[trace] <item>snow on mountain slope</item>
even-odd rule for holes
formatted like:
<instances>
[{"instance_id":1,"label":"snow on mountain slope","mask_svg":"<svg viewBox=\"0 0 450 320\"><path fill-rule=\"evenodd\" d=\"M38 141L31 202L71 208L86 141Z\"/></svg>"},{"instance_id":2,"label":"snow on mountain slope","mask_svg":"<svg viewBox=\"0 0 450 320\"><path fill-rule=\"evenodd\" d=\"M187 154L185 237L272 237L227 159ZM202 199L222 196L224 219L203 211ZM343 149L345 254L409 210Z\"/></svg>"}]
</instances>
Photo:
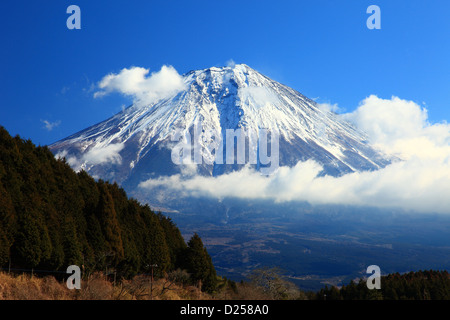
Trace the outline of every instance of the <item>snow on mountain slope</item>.
<instances>
[{"instance_id":1,"label":"snow on mountain slope","mask_svg":"<svg viewBox=\"0 0 450 320\"><path fill-rule=\"evenodd\" d=\"M175 144L170 140L175 131L181 132L183 136L193 132L194 125L200 124L202 129L202 158L214 161L209 132L217 132L225 136L225 129L243 129L259 134L262 129L279 133L279 166L294 166L299 161L314 160L323 166L325 174L336 176L353 171L375 170L387 165L389 161L370 146L365 135L340 118L337 114L323 109L313 101L294 90L268 78L243 63L232 67L212 68L188 72L183 78L186 89L169 97L146 106L133 105L112 117L51 145L50 148L56 156L64 156L75 170L83 169L94 176L107 180L114 180L123 185L129 190L137 188L138 184L147 179L184 172L185 167L174 164L171 158L171 150ZM236 164L210 164L204 162L195 168L198 175L215 176L243 167Z\"/></svg>"}]
</instances>

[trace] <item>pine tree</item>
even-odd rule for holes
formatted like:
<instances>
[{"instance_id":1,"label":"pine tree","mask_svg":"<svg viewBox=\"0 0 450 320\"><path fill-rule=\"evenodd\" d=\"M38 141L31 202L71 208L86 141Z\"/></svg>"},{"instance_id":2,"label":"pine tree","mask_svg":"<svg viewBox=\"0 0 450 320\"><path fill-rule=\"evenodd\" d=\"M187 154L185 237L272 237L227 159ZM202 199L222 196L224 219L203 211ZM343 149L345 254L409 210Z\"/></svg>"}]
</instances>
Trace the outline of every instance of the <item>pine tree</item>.
<instances>
[{"instance_id":1,"label":"pine tree","mask_svg":"<svg viewBox=\"0 0 450 320\"><path fill-rule=\"evenodd\" d=\"M69 216L65 218L63 229L64 231L63 241L65 264L67 266L72 265L76 265L81 266L83 262L82 248L80 243L78 239L76 227L75 223L72 217Z\"/></svg>"},{"instance_id":2,"label":"pine tree","mask_svg":"<svg viewBox=\"0 0 450 320\"><path fill-rule=\"evenodd\" d=\"M10 195L7 191L3 186L3 185L0 179L0 225L2 226L6 237L11 238L14 231L15 219L15 211L13 203Z\"/></svg>"},{"instance_id":3,"label":"pine tree","mask_svg":"<svg viewBox=\"0 0 450 320\"><path fill-rule=\"evenodd\" d=\"M144 206L142 210L142 217L145 222L147 227L145 249L144 267L147 266L146 269L149 270L149 266L154 265L158 265L157 269L156 274L161 275L166 271L167 271L170 265L170 257L169 250L167 244L165 240L165 235L157 217L151 210L148 206Z\"/></svg>"},{"instance_id":4,"label":"pine tree","mask_svg":"<svg viewBox=\"0 0 450 320\"><path fill-rule=\"evenodd\" d=\"M40 263L42 255L40 231L34 217L30 214L22 214L19 219L19 229L16 235L14 243L12 247L13 262L25 267L32 268L36 267Z\"/></svg>"},{"instance_id":5,"label":"pine tree","mask_svg":"<svg viewBox=\"0 0 450 320\"><path fill-rule=\"evenodd\" d=\"M191 273L191 277L193 280L203 284L202 289L203 291L210 292L214 291L216 284L217 284L216 273L211 261L211 258L207 252L200 237L195 233L189 241L188 244L186 257L187 259L186 264L188 272Z\"/></svg>"},{"instance_id":6,"label":"pine tree","mask_svg":"<svg viewBox=\"0 0 450 320\"><path fill-rule=\"evenodd\" d=\"M183 258L182 256L186 249L187 246L182 236L180 231L171 219L162 215L161 213L158 213L158 217L162 228L166 237L166 242L169 248L170 259L171 263L171 269L182 268Z\"/></svg>"},{"instance_id":7,"label":"pine tree","mask_svg":"<svg viewBox=\"0 0 450 320\"><path fill-rule=\"evenodd\" d=\"M124 257L123 247L121 235L121 230L118 223L117 216L114 205L114 201L105 184L105 183L100 182L100 196L99 207L98 211L102 224L103 234L105 235L106 245L112 257L111 262L113 265L117 265Z\"/></svg>"},{"instance_id":8,"label":"pine tree","mask_svg":"<svg viewBox=\"0 0 450 320\"><path fill-rule=\"evenodd\" d=\"M9 260L10 244L8 239L7 238L6 234L3 230L2 226L0 224L0 267L5 265L7 264Z\"/></svg>"}]
</instances>

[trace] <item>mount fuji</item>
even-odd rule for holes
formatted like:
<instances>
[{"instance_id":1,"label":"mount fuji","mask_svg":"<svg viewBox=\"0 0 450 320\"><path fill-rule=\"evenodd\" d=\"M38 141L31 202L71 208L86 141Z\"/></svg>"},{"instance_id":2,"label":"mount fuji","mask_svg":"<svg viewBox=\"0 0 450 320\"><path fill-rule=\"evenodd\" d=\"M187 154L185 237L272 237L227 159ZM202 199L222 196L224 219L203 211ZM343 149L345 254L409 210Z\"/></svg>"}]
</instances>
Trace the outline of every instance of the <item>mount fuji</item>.
<instances>
[{"instance_id":1,"label":"mount fuji","mask_svg":"<svg viewBox=\"0 0 450 320\"><path fill-rule=\"evenodd\" d=\"M323 167L323 175L339 176L350 172L380 169L390 163L390 159L371 147L365 134L344 120L337 114L325 108L291 88L273 80L244 64L238 64L231 67L215 67L187 72L183 77L184 88L163 99L144 105L135 103L112 117L53 144L49 147L57 157L64 157L75 170L84 170L95 177L119 183L128 193L156 206L170 208L164 196L144 195L139 187L140 183L149 179L186 173L188 166L175 164L172 160L173 136L175 132L181 133L181 137L191 136L196 125L201 123L200 142L201 158L205 160L195 166L194 174L213 177L241 169L246 164L219 164L214 156L211 137L207 132L216 132L223 139L226 131L239 129L259 133L264 129L270 133L277 132L279 139L279 166L295 166L299 161L314 160ZM259 162L253 166L259 169Z\"/></svg>"},{"instance_id":2,"label":"mount fuji","mask_svg":"<svg viewBox=\"0 0 450 320\"><path fill-rule=\"evenodd\" d=\"M402 211L346 205L321 205L298 200L277 201L259 196L259 184L274 180L276 184L267 189L268 193L288 193L290 187L302 186L303 176L291 175L299 165L318 164L315 173L326 183L334 177L344 177L384 168L398 159L381 153L369 143L368 137L338 114L280 83L272 80L244 64L231 67L216 67L188 72L181 77L182 86L177 91L149 103L139 101L108 119L53 144L49 147L56 157L63 157L76 170L85 170L94 177L117 182L129 195L174 218L183 235L201 234L217 269L221 275L237 280L243 279L253 270L262 266L276 266L286 271L286 276L304 289L319 290L325 284L341 285L364 275L366 268L375 262L386 272L444 267L442 257L448 257L448 217L437 223L428 217L404 215ZM223 140L229 130L255 132L258 137L263 130L278 137L278 159L279 170L268 178L257 174L262 168L259 157L255 163L248 161L250 152L256 144L245 143L245 163L219 161L220 149L210 135L211 131L221 140L225 151L228 139ZM177 164L174 160L174 146L197 135L201 162ZM181 185L209 191L186 193ZM208 189L221 192L231 190L233 195L217 196ZM274 161L272 145L266 151ZM153 183L168 180L169 184ZM152 188L144 187L150 182ZM252 198L256 191L258 197Z\"/></svg>"}]
</instances>

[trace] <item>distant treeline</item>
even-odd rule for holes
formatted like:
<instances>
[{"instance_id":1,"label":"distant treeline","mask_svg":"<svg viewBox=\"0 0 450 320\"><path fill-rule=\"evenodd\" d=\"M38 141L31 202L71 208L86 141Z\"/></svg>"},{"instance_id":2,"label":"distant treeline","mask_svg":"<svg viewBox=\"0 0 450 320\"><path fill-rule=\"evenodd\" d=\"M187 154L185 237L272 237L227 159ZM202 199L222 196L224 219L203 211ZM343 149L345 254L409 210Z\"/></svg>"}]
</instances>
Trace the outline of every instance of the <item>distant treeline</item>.
<instances>
[{"instance_id":1,"label":"distant treeline","mask_svg":"<svg viewBox=\"0 0 450 320\"><path fill-rule=\"evenodd\" d=\"M84 272L90 272L115 268L118 274L124 277L130 277L139 273L149 273L152 267L156 276L178 269L184 269L190 273L192 281L202 281L204 291L211 291L215 288L216 274L211 259L198 235L194 235L186 245L179 230L171 219L153 211L148 205L143 205L134 199L128 198L124 190L117 185L100 180L96 181L84 171L77 173L73 171L64 159L58 161L47 147L36 146L29 140L24 140L17 136L12 138L6 130L0 126L0 267L54 270L65 270L67 266L75 264L81 267Z\"/></svg>"},{"instance_id":2,"label":"distant treeline","mask_svg":"<svg viewBox=\"0 0 450 320\"><path fill-rule=\"evenodd\" d=\"M309 296L310 299L327 300L450 300L450 274L446 271L439 271L430 270L426 271L411 272L404 274L395 273L381 277L381 289L368 290L365 280L361 279L358 283L352 281L347 285L341 288L333 287L326 287L318 292Z\"/></svg>"}]
</instances>

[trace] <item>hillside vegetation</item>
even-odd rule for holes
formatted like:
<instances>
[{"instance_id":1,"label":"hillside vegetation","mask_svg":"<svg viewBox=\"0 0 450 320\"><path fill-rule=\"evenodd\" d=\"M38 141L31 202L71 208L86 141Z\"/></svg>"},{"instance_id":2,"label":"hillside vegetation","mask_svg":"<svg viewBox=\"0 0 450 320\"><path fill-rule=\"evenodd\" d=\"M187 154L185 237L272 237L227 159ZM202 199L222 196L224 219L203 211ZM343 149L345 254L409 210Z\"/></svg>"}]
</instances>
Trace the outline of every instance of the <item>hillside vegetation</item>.
<instances>
[{"instance_id":1,"label":"hillside vegetation","mask_svg":"<svg viewBox=\"0 0 450 320\"><path fill-rule=\"evenodd\" d=\"M310 298L321 300L327 299L328 300L450 300L450 274L446 271L425 270L425 271L410 272L403 274L396 273L387 275L381 277L381 290L370 290L367 288L366 281L361 279L358 283L353 281L341 288L333 287L325 287Z\"/></svg>"},{"instance_id":2,"label":"hillside vegetation","mask_svg":"<svg viewBox=\"0 0 450 320\"><path fill-rule=\"evenodd\" d=\"M58 280L52 276L39 277L28 274L16 274L0 273L0 300L287 300L306 299L306 295L290 284L281 279L279 275L272 274L267 270L260 270L254 273L251 281L237 283L218 276L217 285L214 292L204 292L196 285L191 285L189 274L182 270L176 270L153 280L150 275L138 275L129 279L122 279L118 281L113 281L102 273L98 272L82 278L80 290L69 290L64 280Z\"/></svg>"},{"instance_id":3,"label":"hillside vegetation","mask_svg":"<svg viewBox=\"0 0 450 320\"><path fill-rule=\"evenodd\" d=\"M210 257L205 248L200 237L196 234L186 244L179 230L170 218L154 212L149 207L127 197L125 191L117 185L100 180L96 181L84 171L74 172L64 159L56 159L47 147L36 146L29 140L24 140L17 136L12 138L4 128L0 126L0 267L14 269L65 271L69 265L78 265L86 276L98 271L113 270L117 277L129 279L138 274L154 272L155 276L160 277L176 269L187 270L192 283L202 283L202 291L214 291L216 284L216 273Z\"/></svg>"}]
</instances>

